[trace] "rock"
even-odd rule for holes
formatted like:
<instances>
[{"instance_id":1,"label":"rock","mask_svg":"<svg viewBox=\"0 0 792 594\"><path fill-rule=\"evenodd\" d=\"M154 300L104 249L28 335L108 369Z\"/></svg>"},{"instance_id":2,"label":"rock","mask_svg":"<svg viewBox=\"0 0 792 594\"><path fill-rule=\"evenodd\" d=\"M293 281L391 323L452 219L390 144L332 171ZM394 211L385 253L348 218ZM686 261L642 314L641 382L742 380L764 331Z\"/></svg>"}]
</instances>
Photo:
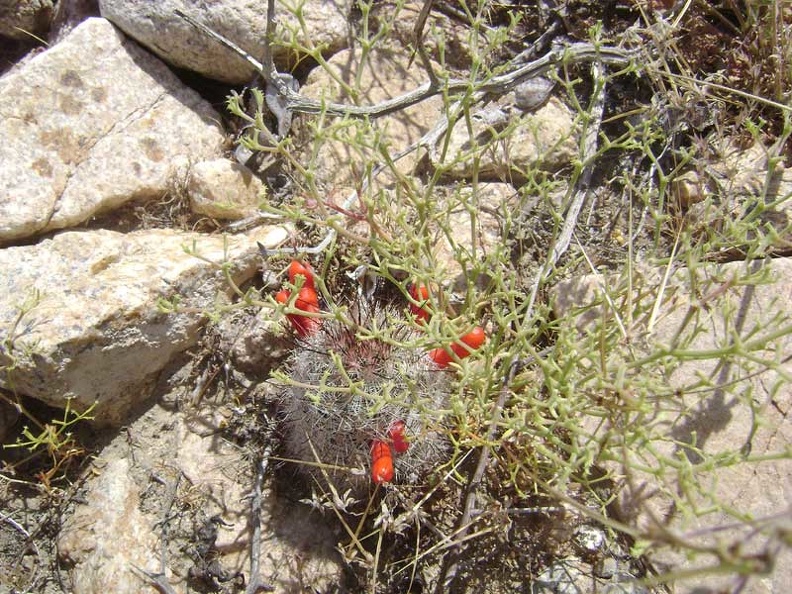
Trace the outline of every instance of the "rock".
<instances>
[{"instance_id":1,"label":"rock","mask_svg":"<svg viewBox=\"0 0 792 594\"><path fill-rule=\"evenodd\" d=\"M269 310L263 309L258 314L247 317L226 316L218 325L222 336L227 339L227 343L220 345L224 352L228 352L235 368L245 373L258 377L268 373L276 363L286 358L293 344L284 333L283 321L273 319Z\"/></svg>"},{"instance_id":2,"label":"rock","mask_svg":"<svg viewBox=\"0 0 792 594\"><path fill-rule=\"evenodd\" d=\"M789 457L792 435L787 415L792 411L791 362L780 354L792 352L790 296L792 292L792 259L775 259L762 262L702 266L695 270L682 269L664 282L663 271L632 271L632 293L615 279L591 276L560 283L551 293L561 333L572 324L584 336L600 336L599 321L614 314L603 295L607 286L609 303L632 305L631 312L619 310L624 319L631 319L629 361L642 360L648 354L669 353L660 369L648 362L636 370L646 378L656 377L657 384L644 385L644 380L620 394L601 393L602 400L614 399L626 409L611 419L606 409L593 401L589 415L581 415L580 447L599 449L618 438L632 408L646 398L652 412L641 417L640 439L603 455L612 477L622 483L617 506L620 517L645 532L651 560L658 571L689 572L692 577L676 585L687 593L698 587L732 590L734 575L708 575L705 568L722 564L713 551L726 551L769 572L764 576L755 568L743 591L757 594L781 591L792 581L792 550L780 547L774 571L761 565L781 538L776 531L792 530L790 515L792 462ZM607 359L615 363L621 354L609 350ZM742 345L729 354L729 347L739 340Z\"/></svg>"},{"instance_id":3,"label":"rock","mask_svg":"<svg viewBox=\"0 0 792 594\"><path fill-rule=\"evenodd\" d=\"M91 505L79 505L71 516L66 519L58 538L58 549L63 561L76 567L71 573L73 591L83 594L103 594L111 591L117 594L137 594L141 591L141 580L133 572L133 568L159 568L158 549L158 538L152 531L157 519L144 516L140 509L140 488L129 472L131 461L121 458L115 458L103 464L97 464L97 476L90 482L86 499Z\"/></svg>"},{"instance_id":4,"label":"rock","mask_svg":"<svg viewBox=\"0 0 792 594\"><path fill-rule=\"evenodd\" d=\"M58 543L61 557L67 564L77 593L148 592L141 575L131 569L131 565L155 574L161 572L160 541L165 513L169 510L166 536L165 579L176 594L196 592L193 576L212 559L218 568L230 575L240 572L249 580L251 533L249 524L252 481L250 461L239 447L219 437L220 426L232 417L228 410L213 404L210 408L182 413L155 404L109 443L86 478L87 494L64 524ZM304 505L289 503L275 496L267 480L264 485L261 506L262 544L259 572L262 580L279 592L294 591L295 585L315 586L317 591L326 591L341 579L343 565L333 550L336 540L319 515L306 513ZM180 385L164 396L164 401L178 400L183 389Z\"/></svg>"},{"instance_id":5,"label":"rock","mask_svg":"<svg viewBox=\"0 0 792 594\"><path fill-rule=\"evenodd\" d=\"M636 581L634 576L626 572L621 572L611 576L608 581L598 579L589 565L574 557L568 557L555 562L543 571L536 579L531 588L532 594L595 594L599 593L616 594L647 594L648 590Z\"/></svg>"},{"instance_id":6,"label":"rock","mask_svg":"<svg viewBox=\"0 0 792 594\"><path fill-rule=\"evenodd\" d=\"M581 525L575 531L573 537L574 543L578 549L581 555L588 556L593 555L602 550L606 542L606 537L604 531L600 528L589 525Z\"/></svg>"},{"instance_id":7,"label":"rock","mask_svg":"<svg viewBox=\"0 0 792 594\"><path fill-rule=\"evenodd\" d=\"M536 579L532 587L532 594L589 594L594 591L589 569L587 565L574 558L560 559L544 570Z\"/></svg>"},{"instance_id":8,"label":"rock","mask_svg":"<svg viewBox=\"0 0 792 594\"><path fill-rule=\"evenodd\" d=\"M0 0L0 35L16 39L25 39L34 36L41 36L46 34L53 12L53 2L49 0Z\"/></svg>"},{"instance_id":9,"label":"rock","mask_svg":"<svg viewBox=\"0 0 792 594\"><path fill-rule=\"evenodd\" d=\"M578 153L577 133L572 113L561 101L553 97L536 110L525 114L510 102L514 98L512 94L474 110L471 115L472 128L468 129L468 122L464 117L457 121L451 132L450 142L445 147L445 139L441 138L429 154L433 166L445 175L455 178L469 179L473 177L475 167L478 180L504 181L522 180L527 170L537 168L547 171L556 171L570 164Z\"/></svg>"},{"instance_id":10,"label":"rock","mask_svg":"<svg viewBox=\"0 0 792 594\"><path fill-rule=\"evenodd\" d=\"M362 105L373 105L415 89L426 81L422 69L409 65L413 54L406 48L376 48L366 54L365 62L361 63L360 49L339 51L328 63L333 75L318 67L310 73L301 91L303 95L316 99ZM367 151L360 140L353 140L357 135L372 136L373 132L362 120L347 123L340 129L314 153L315 133L308 129L302 160L313 167L318 180L330 187L357 186L364 172L359 167L363 160L357 150ZM440 116L442 103L440 97L434 97L396 113L374 120L373 127L380 136L379 142L387 143L392 156L417 141L432 128ZM414 152L400 160L397 164L399 171L409 171L415 166L416 158ZM342 91L336 79L360 90L354 102ZM373 156L370 150L367 159Z\"/></svg>"},{"instance_id":11,"label":"rock","mask_svg":"<svg viewBox=\"0 0 792 594\"><path fill-rule=\"evenodd\" d=\"M255 75L253 68L243 59L213 39L196 30L173 12L179 9L241 47L257 59L261 58L266 29L266 2L250 2L246 0L226 0L222 2L210 2L166 0L151 2L144 0L99 0L101 14L126 33L170 64L195 71L209 78L234 84L249 83ZM294 35L294 45L322 48L323 55L330 55L346 45L349 25L348 19L352 4L351 0L307 0L296 3L278 0L276 7L277 34L281 34L282 43L274 43L274 60L284 69L289 61L300 60L289 46L289 36ZM302 22L289 11L290 7L299 6Z\"/></svg>"},{"instance_id":12,"label":"rock","mask_svg":"<svg viewBox=\"0 0 792 594\"><path fill-rule=\"evenodd\" d=\"M704 200L707 194L705 190L704 185L699 175L696 171L691 170L683 173L675 177L671 183L671 192L677 205L683 210L689 209L692 205L697 204Z\"/></svg>"},{"instance_id":13,"label":"rock","mask_svg":"<svg viewBox=\"0 0 792 594\"><path fill-rule=\"evenodd\" d=\"M437 10L431 10L428 15L423 28L422 44L428 56L436 62L442 62L451 69L462 70L469 68L475 51L479 44L486 44L487 41L483 31L479 31L478 43L471 42L471 36L477 33L473 28L467 26L461 19L452 17ZM404 2L383 1L375 3L372 7L374 18L390 27L389 39L404 47L414 47L415 26L424 4L421 0L415 0ZM423 67L417 55L414 62L419 71Z\"/></svg>"},{"instance_id":14,"label":"rock","mask_svg":"<svg viewBox=\"0 0 792 594\"><path fill-rule=\"evenodd\" d=\"M518 202L517 193L511 185L503 183L482 183L473 186L465 185L436 187L434 194L440 199L453 206L449 211L445 205L438 208L438 212L448 213L443 223L448 226L448 233L435 228L434 233L438 239L434 245L434 253L438 267L436 274L437 282L449 284L451 289L463 291L467 284L465 274L471 259L481 260L484 256L497 249L503 249L504 239L503 222L506 218L504 212L514 212ZM456 247L452 246L449 238L453 238ZM475 279L484 283L487 279ZM433 225L438 226L437 218ZM476 216L472 217L471 212L475 212Z\"/></svg>"},{"instance_id":15,"label":"rock","mask_svg":"<svg viewBox=\"0 0 792 594\"><path fill-rule=\"evenodd\" d=\"M59 0L56 5L49 37L50 46L60 41L64 38L77 26L89 17L99 17L99 9L96 0Z\"/></svg>"},{"instance_id":16,"label":"rock","mask_svg":"<svg viewBox=\"0 0 792 594\"><path fill-rule=\"evenodd\" d=\"M543 105L549 100L550 96L556 85L553 81L546 77L534 77L526 80L518 85L513 92L514 98L513 100L516 107L525 112L529 112L537 109Z\"/></svg>"},{"instance_id":17,"label":"rock","mask_svg":"<svg viewBox=\"0 0 792 594\"><path fill-rule=\"evenodd\" d=\"M719 234L721 230L743 219L758 218L758 232L767 234L772 248L787 251L792 247L792 200L792 168L787 167L779 159L771 167L769 157L771 151L757 142L745 149L735 146L732 142L719 139L710 141L716 151L706 169L685 171L674 177L671 183L671 193L687 224L699 235Z\"/></svg>"},{"instance_id":18,"label":"rock","mask_svg":"<svg viewBox=\"0 0 792 594\"><path fill-rule=\"evenodd\" d=\"M61 42L0 79L0 136L5 140L0 146L0 243L78 224L97 214L133 200L161 197L167 190L176 159L206 159L221 154L225 136L214 122L219 118L209 104L181 84L163 64L117 32L108 21L92 17L78 26Z\"/></svg>"},{"instance_id":19,"label":"rock","mask_svg":"<svg viewBox=\"0 0 792 594\"><path fill-rule=\"evenodd\" d=\"M13 378L0 378L2 387L30 396L57 407L63 407L66 398L73 398L72 406L82 410L96 402L97 422L120 424L131 409L149 395L152 381L173 355L195 343L202 318L199 311L211 308L217 297L230 291L218 266L225 261L231 262L230 272L238 284L254 276L259 257L256 240L269 247L277 246L289 235L284 227L273 227L242 236L221 237L166 230L150 230L124 234L108 231L65 232L35 245L0 250L0 327L10 334L12 348L0 355L0 367L14 358ZM197 312L169 314L158 311L158 300L180 298L179 305ZM201 258L188 254L184 248L194 249Z\"/></svg>"},{"instance_id":20,"label":"rock","mask_svg":"<svg viewBox=\"0 0 792 594\"><path fill-rule=\"evenodd\" d=\"M187 187L193 212L217 219L227 219L232 220L241 219L255 214L258 210L258 206L264 197L264 187L261 181L245 166L226 159L218 159L196 163L190 170Z\"/></svg>"}]
</instances>

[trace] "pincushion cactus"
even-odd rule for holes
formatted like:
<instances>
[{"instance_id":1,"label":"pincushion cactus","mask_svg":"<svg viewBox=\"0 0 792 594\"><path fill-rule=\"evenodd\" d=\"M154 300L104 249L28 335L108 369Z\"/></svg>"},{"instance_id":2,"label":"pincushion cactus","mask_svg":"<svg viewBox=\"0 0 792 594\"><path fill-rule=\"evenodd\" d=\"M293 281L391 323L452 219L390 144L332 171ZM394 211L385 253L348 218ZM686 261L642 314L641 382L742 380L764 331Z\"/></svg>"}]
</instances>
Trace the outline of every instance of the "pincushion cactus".
<instances>
[{"instance_id":1,"label":"pincushion cactus","mask_svg":"<svg viewBox=\"0 0 792 594\"><path fill-rule=\"evenodd\" d=\"M340 495L350 490L353 498L364 499L377 482L390 482L386 456L391 455L395 471L394 482L416 483L443 461L446 445L441 429L442 411L446 409L449 377L421 350L413 347L421 333L404 319L404 312L390 306L373 305L363 301L350 308L351 321L326 320L300 339L289 360L288 378L280 394L284 456L297 461L299 472L326 491L328 479ZM372 468L372 448L376 444L379 463L376 469Z\"/></svg>"}]
</instances>

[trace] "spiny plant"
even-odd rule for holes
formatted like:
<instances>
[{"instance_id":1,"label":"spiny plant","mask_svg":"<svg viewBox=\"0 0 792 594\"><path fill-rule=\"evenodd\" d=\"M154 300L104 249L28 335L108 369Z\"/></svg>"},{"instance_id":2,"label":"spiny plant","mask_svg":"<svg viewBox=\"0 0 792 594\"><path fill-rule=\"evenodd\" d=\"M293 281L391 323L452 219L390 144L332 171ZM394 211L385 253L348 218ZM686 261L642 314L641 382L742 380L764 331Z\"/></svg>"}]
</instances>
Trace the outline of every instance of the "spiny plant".
<instances>
[{"instance_id":1,"label":"spiny plant","mask_svg":"<svg viewBox=\"0 0 792 594\"><path fill-rule=\"evenodd\" d=\"M420 341L419 330L400 319L405 310L362 302L352 303L344 320L328 320L295 347L286 371L279 377L285 387L280 398L281 402L284 455L299 462L297 467L320 486L331 482L339 493L366 501L372 485L393 480L415 484L440 465L447 447L443 434L443 413L447 409L448 377L416 346ZM391 449L396 426L404 444L401 452L382 451L381 456L393 458L394 468L378 475L375 468L378 457L370 454L374 447Z\"/></svg>"},{"instance_id":2,"label":"spiny plant","mask_svg":"<svg viewBox=\"0 0 792 594\"><path fill-rule=\"evenodd\" d=\"M437 294L437 310L445 313L416 332L392 334L357 323L326 291L341 286L340 274L325 263L323 295L333 306L319 316L334 321L328 342L379 340L376 351L407 347L407 355L456 340L462 327L477 322L488 329L489 342L474 360L459 361L442 401L423 400L395 413L400 417L448 411L440 428L449 446L444 478L457 498L458 512L432 517L443 536L419 543L414 559L382 559L384 533L404 525L383 511L376 522L376 558L366 557L371 592L386 566L395 574L433 559L440 564L438 588L453 583L464 548L493 531L509 532L510 514L547 498L629 540L635 555L670 544L691 556L713 556L716 564L687 572L687 578L718 571L744 576L767 569L734 542L702 545L691 535L674 533L665 517L649 528L625 509L616 514L620 495L638 485L637 476L650 476L684 518L724 512L747 529L753 524L740 509L731 509L711 487L712 472L740 464L755 465L763 459L735 448L712 452L687 435L667 431L670 425L685 425L697 404L728 395L752 413L751 435L762 427L764 410L751 399L750 379L769 369L786 378L785 362L776 356L792 333L788 314L779 306L745 336L730 300L735 290L767 282L767 272L749 265L724 278L708 264L726 255L751 260L767 256L782 229L768 225L762 214L780 208L790 196L772 196L772 174L735 212L724 210L734 194L710 202L724 224L698 232L678 200L679 181L691 168L706 172L715 156L704 148L731 129L716 114L726 104L739 107L756 140L773 139L767 171L773 170L789 137L789 109L777 99L789 90L790 73L785 70L761 89L774 89L772 98L689 66L690 51L678 43L691 2L669 15L639 2L640 25L614 33L596 25L587 40L604 56L606 38L641 48L627 60L584 67L568 53L550 74L562 99L575 113L576 158L562 172L544 171L540 163L501 170L502 180L518 187L511 197L492 208L499 223L495 242L484 242L481 224L482 162L503 147L515 128L510 124L478 137L455 156L449 149L455 124L473 130L477 108L487 97L488 84L514 65L500 62L526 14L513 6L466 2L461 5L471 51L470 71L460 74L445 60L449 39L438 27L427 30L436 63L429 63L419 34L414 48L432 86L442 90L442 116L423 140L407 150L442 153L445 158L406 173L399 165L400 154L374 117L329 101L312 104L295 100L292 109L311 113L300 139L283 137L268 145L264 94L256 94L255 114L246 115L237 97L230 97L229 108L252 126L242 141L251 149L275 155L294 176L299 193L270 210L308 231L303 252L351 270L361 265L400 290L406 303L410 301L408 282L445 285ZM387 409L391 402L373 403L351 360L323 346L316 355L293 355L291 383L321 411L329 394L358 397L355 406ZM321 146L340 139L351 149L360 181L344 203L331 202L320 181ZM587 273L600 273L598 297L584 308L564 315L554 308L553 291L560 281ZM772 36L782 62L787 16L781 2L728 9L741 18L738 28L764 22ZM362 2L359 44L366 52L387 41L404 3L387 13ZM682 291L699 292L669 343L655 341L656 328L673 313ZM720 377L702 376L671 387L670 379L692 360L727 370ZM709 330L716 310L728 340L705 349L695 341ZM768 564L783 544L783 536L763 524ZM301 459L315 462L312 477L328 462L300 436ZM421 495L400 508L427 519ZM673 569L644 581L658 584L681 577ZM507 26L490 28L488 14L502 10ZM471 165L464 182L453 182L462 162ZM285 302L279 311L301 316L294 302ZM346 95L352 103L361 91L347 81ZM633 498L637 511L652 514L648 502ZM499 516L494 510L507 498L513 508ZM463 233L452 217L459 212L466 216ZM449 245L450 259L438 257L440 244ZM319 376L306 362L321 359ZM303 142L308 150L298 157L294 143ZM408 491L393 487L390 502ZM459 275L452 284L444 274L453 269ZM764 455L788 459L788 450ZM707 117L693 117L700 102ZM320 67L334 74L332 66L317 58ZM348 530L352 540L359 543L359 531ZM766 122L767 108L778 117ZM295 418L308 418L301 407Z\"/></svg>"}]
</instances>

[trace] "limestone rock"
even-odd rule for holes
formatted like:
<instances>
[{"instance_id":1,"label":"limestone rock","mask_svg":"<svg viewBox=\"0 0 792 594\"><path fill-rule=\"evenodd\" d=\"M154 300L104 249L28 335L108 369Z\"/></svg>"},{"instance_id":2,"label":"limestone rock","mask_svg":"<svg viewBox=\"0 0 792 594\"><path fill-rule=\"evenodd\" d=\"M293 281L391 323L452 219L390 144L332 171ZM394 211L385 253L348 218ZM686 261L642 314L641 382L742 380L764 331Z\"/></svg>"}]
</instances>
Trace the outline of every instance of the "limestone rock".
<instances>
[{"instance_id":1,"label":"limestone rock","mask_svg":"<svg viewBox=\"0 0 792 594\"><path fill-rule=\"evenodd\" d=\"M456 289L464 290L467 283L463 273L465 266L456 258L449 237L453 240L461 258L480 258L494 250L503 248L504 233L502 226L505 212L514 211L517 201L517 193L511 185L503 183L479 183L474 187L466 185L454 187L437 187L435 194L451 193L444 199L453 201L454 207L449 211L445 222L448 227L448 232L435 230L437 239L435 245L434 254L440 267L437 271L437 282L448 282ZM445 208L440 208L440 212L446 212ZM476 216L472 217L470 212L475 212Z\"/></svg>"},{"instance_id":2,"label":"limestone rock","mask_svg":"<svg viewBox=\"0 0 792 594\"><path fill-rule=\"evenodd\" d=\"M225 137L214 122L219 117L204 99L182 85L166 66L117 32L108 21L92 17L78 26L61 42L0 79L0 202L0 243L74 225L101 211L106 211L131 200L159 197L166 193L176 158L206 159L220 154Z\"/></svg>"},{"instance_id":3,"label":"limestone rock","mask_svg":"<svg viewBox=\"0 0 792 594\"><path fill-rule=\"evenodd\" d=\"M524 178L524 171L537 167L547 171L556 171L570 164L578 153L577 131L571 111L558 98L552 97L540 107L529 113L524 113L509 101L514 101L514 94L510 94L496 102L482 106L471 114L472 127L468 129L468 122L463 118L457 121L451 132L450 143L445 148L445 139L441 138L430 153L432 164L446 175L455 178L473 178L473 166L477 167L477 178L481 180L518 181Z\"/></svg>"},{"instance_id":4,"label":"limestone rock","mask_svg":"<svg viewBox=\"0 0 792 594\"><path fill-rule=\"evenodd\" d=\"M263 184L251 171L242 165L226 159L218 159L197 163L191 167L187 187L193 212L217 219L239 219L254 215L263 196Z\"/></svg>"},{"instance_id":5,"label":"limestone rock","mask_svg":"<svg viewBox=\"0 0 792 594\"><path fill-rule=\"evenodd\" d=\"M152 381L173 355L194 344L203 317L198 313L165 314L157 310L158 299L180 298L180 305L196 312L212 306L218 296L229 291L218 265L225 261L231 262L231 275L240 283L254 276L259 257L256 241L273 248L286 239L287 231L283 226L255 231L248 235L226 237L162 230L151 230L122 234L109 231L66 232L32 246L0 249L0 327L11 336L12 349L0 355L0 366L14 360L13 387L18 393L28 395L54 406L63 407L65 398L74 398L72 405L81 410L96 402L97 421L108 423L120 423L129 410L148 396ZM201 258L187 253L184 248L193 249ZM2 387L11 388L4 376Z\"/></svg>"},{"instance_id":6,"label":"limestone rock","mask_svg":"<svg viewBox=\"0 0 792 594\"><path fill-rule=\"evenodd\" d=\"M410 64L412 55L406 47L394 48L381 47L370 51L363 62L359 49L341 51L328 62L335 76L320 68L313 69L301 90L302 95L316 99L362 105L373 105L415 89L426 81L423 71ZM310 132L303 161L314 167L317 178L329 186L357 186L363 173L359 166L363 161L360 154L353 148L363 143L353 140L359 133L372 136L364 123L357 121L344 126L314 154L312 146L314 133ZM373 127L380 136L380 142L388 143L390 154L394 155L418 140L432 128L439 117L442 103L440 97L434 97L416 105L373 121ZM415 165L415 154L410 154L396 163L400 171L409 171ZM351 100L341 89L337 79L360 91L355 100Z\"/></svg>"},{"instance_id":7,"label":"limestone rock","mask_svg":"<svg viewBox=\"0 0 792 594\"><path fill-rule=\"evenodd\" d=\"M218 437L219 426L232 418L229 410L213 404L211 408L180 413L160 405L154 405L113 439L99 455L94 470L86 478L87 494L66 521L58 542L61 557L66 563L77 593L136 593L152 591L130 565L152 573L160 573L160 537L165 509L170 509L167 531L166 580L174 593L183 594L197 590L190 586L190 572L200 568L204 561L215 560L215 567L231 575L241 571L249 581L251 534L249 523L252 477L250 461L236 445ZM259 571L262 580L281 592L294 591L299 583L323 592L340 579L343 568L333 549L337 541L321 515L305 513L306 507L277 498L266 480L261 498L262 546ZM162 397L166 402L179 398L180 386Z\"/></svg>"},{"instance_id":8,"label":"limestone rock","mask_svg":"<svg viewBox=\"0 0 792 594\"><path fill-rule=\"evenodd\" d=\"M197 30L173 12L179 9L235 43L257 59L261 57L266 28L266 2L251 2L247 0L227 0L223 2L210 2L166 0L151 2L147 0L99 0L101 14L130 36L172 65L192 70L212 79L238 84L250 82L256 73L247 62L228 49ZM297 3L279 0L276 4L276 22L285 39L293 34L298 44L322 48L324 54L332 54L345 46L348 33L348 17L352 4L351 0L305 0ZM294 58L285 47L274 45L274 58L281 66ZM290 6L300 6L304 29L299 21L289 10Z\"/></svg>"},{"instance_id":9,"label":"limestone rock","mask_svg":"<svg viewBox=\"0 0 792 594\"><path fill-rule=\"evenodd\" d=\"M133 573L133 566L146 569L159 567L158 554L158 539L153 530L156 520L145 516L140 510L140 488L129 473L130 461L122 458L116 458L98 467L98 475L89 488L87 496L90 505L80 505L66 521L59 536L58 546L62 559L69 564L74 564L78 569L72 572L73 591L85 594L103 594L111 591L118 594L137 594L142 591L140 578Z\"/></svg>"},{"instance_id":10,"label":"limestone rock","mask_svg":"<svg viewBox=\"0 0 792 594\"><path fill-rule=\"evenodd\" d=\"M792 352L792 337L783 331L792 321L789 297L792 292L792 260L777 259L746 264L739 262L679 271L664 282L663 271L632 272L632 292L615 280L597 275L563 282L553 289L552 299L560 328L573 324L582 335L599 336L599 322L614 315L611 303L616 304L623 319L630 319L631 359L644 357L641 353L679 353L668 357L664 372L643 365L638 371L668 387L659 393L650 386L601 397L622 399L628 408L632 399L648 399L653 411L640 419L642 442L626 445L616 460L604 463L614 478L622 481L618 504L621 516L654 535L670 534L669 543L686 542L700 550L711 547L759 560L774 548L775 532L792 530L789 511L792 500L792 461L789 457L792 431L787 419L792 408L792 388L787 379L792 371L792 364L783 354ZM580 446L598 449L616 437L629 418L621 414L609 421L608 412L593 402L591 412L581 416ZM685 547L654 545L649 552L656 569L683 572L720 563L712 554L684 555ZM743 591L758 594L782 591L792 579L792 550L782 548L772 575L752 577ZM731 577L692 573L694 578L679 584L686 593L698 587L732 590ZM717 355L737 340L750 355ZM619 354L608 352L608 358L618 360ZM632 305L632 312L624 311L625 303Z\"/></svg>"},{"instance_id":11,"label":"limestone rock","mask_svg":"<svg viewBox=\"0 0 792 594\"><path fill-rule=\"evenodd\" d=\"M53 0L0 0L0 35L16 39L25 39L33 35L41 36L45 34L53 14Z\"/></svg>"}]
</instances>

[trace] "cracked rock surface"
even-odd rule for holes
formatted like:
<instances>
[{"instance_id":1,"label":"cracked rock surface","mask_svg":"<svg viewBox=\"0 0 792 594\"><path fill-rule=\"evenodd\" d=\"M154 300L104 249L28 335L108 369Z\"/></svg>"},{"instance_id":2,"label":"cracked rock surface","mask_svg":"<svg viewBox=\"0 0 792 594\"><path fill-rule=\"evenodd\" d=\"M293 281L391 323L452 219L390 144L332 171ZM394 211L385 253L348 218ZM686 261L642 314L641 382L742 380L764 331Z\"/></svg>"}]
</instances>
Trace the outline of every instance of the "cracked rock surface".
<instances>
[{"instance_id":1,"label":"cracked rock surface","mask_svg":"<svg viewBox=\"0 0 792 594\"><path fill-rule=\"evenodd\" d=\"M197 161L218 154L225 138L215 122L220 116L197 93L183 86L164 64L121 35L108 21L92 17L73 30L62 42L0 79L0 171L0 243L82 223L97 213L104 212L130 201L162 196L175 175L173 160L180 155Z\"/></svg>"}]
</instances>

